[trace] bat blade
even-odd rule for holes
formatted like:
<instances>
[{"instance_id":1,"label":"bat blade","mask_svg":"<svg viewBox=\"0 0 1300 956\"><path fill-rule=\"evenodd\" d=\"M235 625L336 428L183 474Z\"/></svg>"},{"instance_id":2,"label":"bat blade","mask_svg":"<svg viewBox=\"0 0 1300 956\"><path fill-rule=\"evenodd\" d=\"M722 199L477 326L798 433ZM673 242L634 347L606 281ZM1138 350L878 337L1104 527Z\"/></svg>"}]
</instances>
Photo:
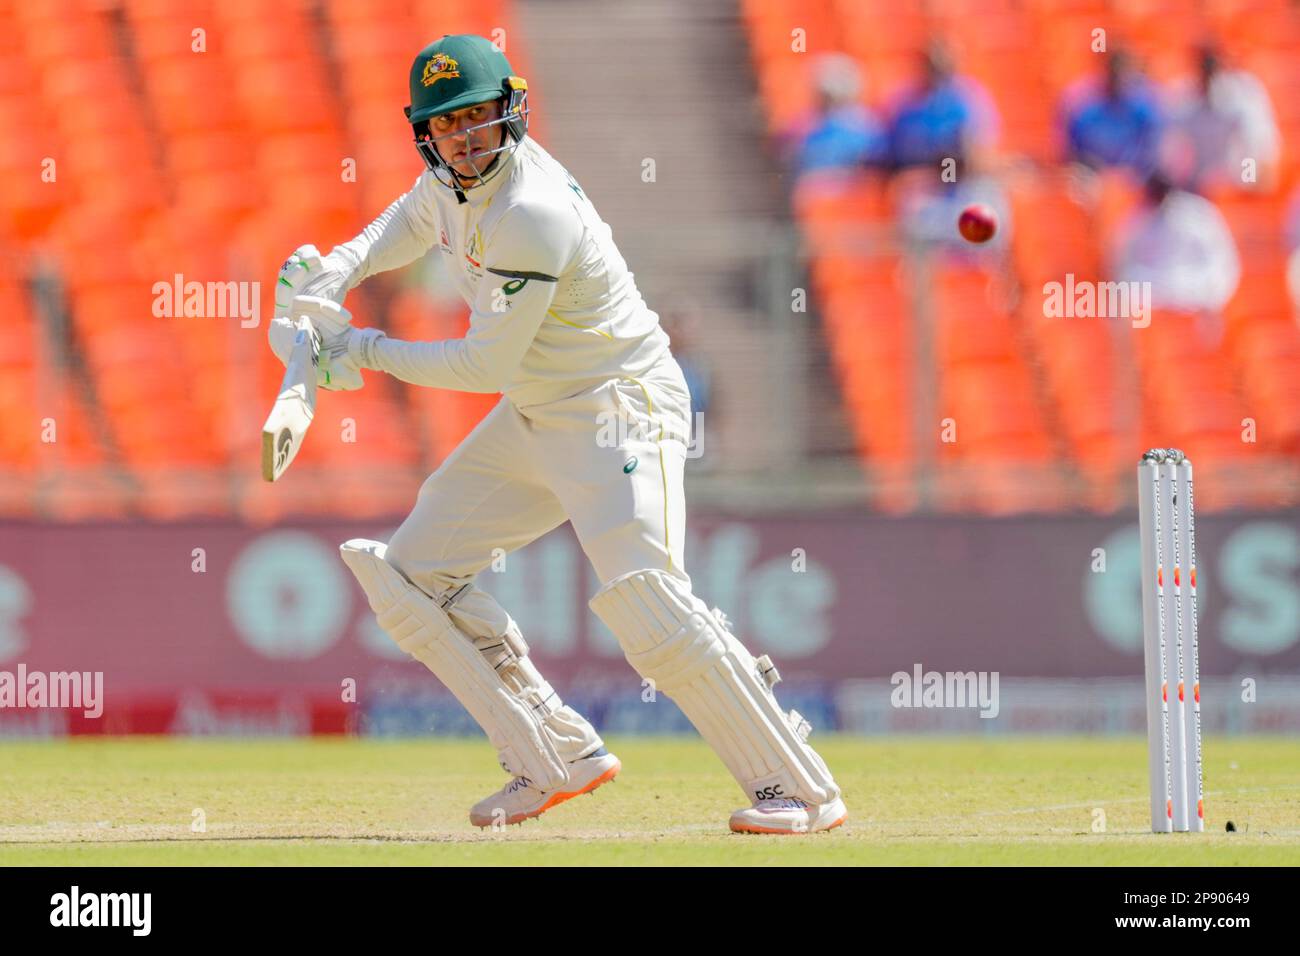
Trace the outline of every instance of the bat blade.
<instances>
[{"instance_id":1,"label":"bat blade","mask_svg":"<svg viewBox=\"0 0 1300 956\"><path fill-rule=\"evenodd\" d=\"M319 337L306 319L298 331L278 396L263 427L261 464L263 480L274 482L282 475L297 455L314 415L317 387L316 373L319 362Z\"/></svg>"}]
</instances>

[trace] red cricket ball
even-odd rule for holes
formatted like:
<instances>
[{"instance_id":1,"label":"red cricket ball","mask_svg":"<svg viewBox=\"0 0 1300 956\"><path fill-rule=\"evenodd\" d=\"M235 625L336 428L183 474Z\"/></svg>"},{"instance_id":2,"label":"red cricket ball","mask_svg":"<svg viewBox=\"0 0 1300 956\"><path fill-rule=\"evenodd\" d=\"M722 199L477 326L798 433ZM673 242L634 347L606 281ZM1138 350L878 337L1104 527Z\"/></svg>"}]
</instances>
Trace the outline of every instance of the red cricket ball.
<instances>
[{"instance_id":1,"label":"red cricket ball","mask_svg":"<svg viewBox=\"0 0 1300 956\"><path fill-rule=\"evenodd\" d=\"M992 238L997 228L997 217L992 208L983 204L972 204L963 210L958 221L958 228L962 236L968 241L974 243L983 243Z\"/></svg>"}]
</instances>

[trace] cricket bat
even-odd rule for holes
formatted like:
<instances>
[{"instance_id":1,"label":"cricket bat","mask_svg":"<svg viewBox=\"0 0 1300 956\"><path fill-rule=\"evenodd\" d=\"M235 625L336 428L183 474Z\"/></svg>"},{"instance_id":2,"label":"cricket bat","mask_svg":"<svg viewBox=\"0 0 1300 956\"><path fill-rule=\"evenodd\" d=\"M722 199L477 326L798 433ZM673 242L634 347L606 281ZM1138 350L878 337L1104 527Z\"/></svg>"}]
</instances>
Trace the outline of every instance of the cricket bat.
<instances>
[{"instance_id":1,"label":"cricket bat","mask_svg":"<svg viewBox=\"0 0 1300 956\"><path fill-rule=\"evenodd\" d=\"M317 368L319 363L320 339L309 321L303 317L276 401L262 429L262 477L269 482L274 482L283 474L298 453L314 415L317 387Z\"/></svg>"}]
</instances>

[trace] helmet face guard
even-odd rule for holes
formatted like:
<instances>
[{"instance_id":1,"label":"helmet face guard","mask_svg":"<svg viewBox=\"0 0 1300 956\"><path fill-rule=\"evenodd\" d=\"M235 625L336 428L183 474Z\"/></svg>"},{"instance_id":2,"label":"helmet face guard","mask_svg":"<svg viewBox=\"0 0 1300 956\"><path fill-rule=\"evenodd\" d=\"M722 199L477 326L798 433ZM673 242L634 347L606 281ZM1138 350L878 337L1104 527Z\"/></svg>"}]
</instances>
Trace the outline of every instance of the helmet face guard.
<instances>
[{"instance_id":1,"label":"helmet face guard","mask_svg":"<svg viewBox=\"0 0 1300 956\"><path fill-rule=\"evenodd\" d=\"M428 119L413 123L414 144L425 165L444 186L460 193L465 189L485 184L499 174L502 165L499 160L510 155L521 143L528 129L527 83L521 77L511 76L505 81L505 93L496 100L484 100L501 104L501 116L476 125L433 136ZM469 134L495 126L503 126L501 146L465 158L459 162L468 163L476 172L470 177L459 173L439 154L438 145L444 141L463 138L467 143ZM409 120L411 109L408 105L406 113Z\"/></svg>"}]
</instances>

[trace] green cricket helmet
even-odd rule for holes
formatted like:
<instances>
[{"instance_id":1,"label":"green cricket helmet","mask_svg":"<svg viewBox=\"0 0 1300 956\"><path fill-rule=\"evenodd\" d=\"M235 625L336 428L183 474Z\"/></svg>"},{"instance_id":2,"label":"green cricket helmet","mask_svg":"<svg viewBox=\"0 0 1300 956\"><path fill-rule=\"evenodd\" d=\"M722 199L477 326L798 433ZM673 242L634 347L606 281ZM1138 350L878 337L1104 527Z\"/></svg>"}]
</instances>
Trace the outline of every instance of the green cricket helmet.
<instances>
[{"instance_id":1,"label":"green cricket helmet","mask_svg":"<svg viewBox=\"0 0 1300 956\"><path fill-rule=\"evenodd\" d=\"M527 82L515 74L507 58L492 42L477 34L444 35L418 53L410 71L411 104L405 108L406 117L413 127L417 151L439 182L457 192L463 201L462 177L438 154L437 143L442 140L498 125L504 128L501 147L485 152L470 163L476 169L477 186L485 183L500 171L502 159L518 148L528 129ZM499 102L501 116L484 123L436 136L431 131L429 121L435 117L486 102ZM477 162L490 156L488 164L480 169Z\"/></svg>"}]
</instances>

